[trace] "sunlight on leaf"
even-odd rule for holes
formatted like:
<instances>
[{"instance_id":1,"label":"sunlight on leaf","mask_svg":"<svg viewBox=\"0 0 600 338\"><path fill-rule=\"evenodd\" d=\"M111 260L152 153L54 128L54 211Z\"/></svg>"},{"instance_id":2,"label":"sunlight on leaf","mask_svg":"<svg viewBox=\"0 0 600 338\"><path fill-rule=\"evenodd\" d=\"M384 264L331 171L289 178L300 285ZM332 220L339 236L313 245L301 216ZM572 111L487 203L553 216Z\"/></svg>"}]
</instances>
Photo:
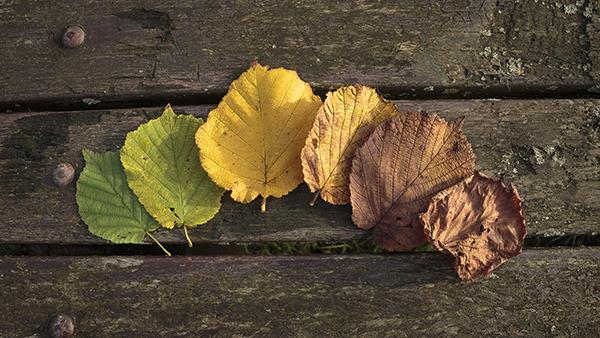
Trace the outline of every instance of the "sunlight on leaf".
<instances>
[{"instance_id":1,"label":"sunlight on leaf","mask_svg":"<svg viewBox=\"0 0 600 338\"><path fill-rule=\"evenodd\" d=\"M324 103L318 111L316 119L303 148L302 159L304 178L312 192L316 192L312 205L319 196L329 203L336 204L345 204L350 203L349 179L354 152L381 122L397 113L396 106L380 97L374 89L360 85L341 87L334 92L329 92Z\"/></svg>"},{"instance_id":2,"label":"sunlight on leaf","mask_svg":"<svg viewBox=\"0 0 600 338\"><path fill-rule=\"evenodd\" d=\"M142 125L136 130L128 134L121 152L121 160L126 173L129 185L150 214L165 228L182 227L190 244L187 229L207 222L218 212L223 191L211 181L200 165L198 154L194 141L194 134L203 121L190 115L176 115L169 105L161 116Z\"/></svg>"},{"instance_id":3,"label":"sunlight on leaf","mask_svg":"<svg viewBox=\"0 0 600 338\"><path fill-rule=\"evenodd\" d=\"M301 183L303 178L300 153L321 102L320 98L313 94L311 87L299 78L296 72L281 68L269 70L267 67L255 64L231 84L229 91L219 104L217 108L210 112L206 123L197 130L196 141L199 148L202 165L211 178L220 186L231 191L231 197L238 202L249 203L259 195L263 197L262 212L266 209L266 198L270 196L279 197L287 194Z\"/></svg>"}]
</instances>

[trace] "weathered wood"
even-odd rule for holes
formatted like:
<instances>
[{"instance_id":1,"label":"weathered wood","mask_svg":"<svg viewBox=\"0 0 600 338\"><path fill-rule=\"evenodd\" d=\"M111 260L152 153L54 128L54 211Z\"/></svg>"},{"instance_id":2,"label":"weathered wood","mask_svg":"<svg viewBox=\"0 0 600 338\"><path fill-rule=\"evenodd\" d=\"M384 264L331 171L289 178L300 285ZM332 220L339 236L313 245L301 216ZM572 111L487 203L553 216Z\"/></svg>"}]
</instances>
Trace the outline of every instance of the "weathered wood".
<instances>
[{"instance_id":1,"label":"weathered wood","mask_svg":"<svg viewBox=\"0 0 600 338\"><path fill-rule=\"evenodd\" d=\"M44 322L52 315L65 313L75 318L77 335L83 337L230 336L291 337L412 337L418 336L499 337L527 336L594 337L600 336L600 266L600 249L575 249L529 250L503 265L490 278L466 284L456 278L448 258L439 254L405 254L376 256L224 257L71 257L0 258L0 295L2 299L0 335L8 337L25 337L40 331Z\"/></svg>"},{"instance_id":2,"label":"weathered wood","mask_svg":"<svg viewBox=\"0 0 600 338\"><path fill-rule=\"evenodd\" d=\"M464 131L473 145L478 165L484 172L515 184L523 198L530 236L561 236L575 234L598 234L600 230L600 144L600 100L447 100L443 101L397 101L399 108L435 111L448 118L465 117ZM72 163L79 173L83 166L81 154L82 147L98 151L117 150L122 144L126 133L160 112L162 108L7 114L0 116L0 173L0 243L94 244L106 242L91 235L79 218L74 198L75 188L59 189L48 183L48 176L59 162L66 161ZM352 225L349 206L333 206L320 202L313 208L307 207L312 195L303 184L286 198L269 200L269 211L266 215L258 212L258 202L248 205L237 204L225 196L221 212L209 224L191 232L194 242L343 241L363 238L368 235ZM160 231L159 238L166 243L185 243L179 231ZM212 106L175 107L177 112L205 116Z\"/></svg>"},{"instance_id":3,"label":"weathered wood","mask_svg":"<svg viewBox=\"0 0 600 338\"><path fill-rule=\"evenodd\" d=\"M487 100L447 101L403 101L398 103L399 108L439 112L443 116L452 118L465 117L463 129L472 144L477 157L477 167L486 173L510 182L516 186L524 202L525 215L530 235L551 236L561 236L567 234L600 234L600 206L597 202L600 198L600 100Z\"/></svg>"},{"instance_id":4,"label":"weathered wood","mask_svg":"<svg viewBox=\"0 0 600 338\"><path fill-rule=\"evenodd\" d=\"M162 108L147 109L91 111L60 113L46 113L6 114L0 116L0 173L0 229L5 235L0 237L0 243L40 243L83 244L106 243L90 234L79 218L74 198L75 192L74 183L66 189L58 189L51 184L48 175L59 162L65 161L74 165L79 173L83 166L81 151L85 147L96 151L115 150L121 147L127 132L134 129L151 115L161 112ZM229 197L225 197L221 212L208 225L191 231L193 242L253 242L286 240L309 241L321 240L330 241L357 239L366 234L351 224L349 206L334 207L323 203L312 209L308 205L312 195L304 185L286 199L269 199L269 214L260 214L258 204L243 205L232 201ZM184 243L184 237L180 231L161 231L158 236L164 243ZM210 106L198 106L176 111L206 116Z\"/></svg>"},{"instance_id":5,"label":"weathered wood","mask_svg":"<svg viewBox=\"0 0 600 338\"><path fill-rule=\"evenodd\" d=\"M177 95L179 102L196 98L223 94L229 83L255 59L263 63L297 69L303 78L319 89L357 82L377 86L384 92L399 95L534 95L579 93L599 90L597 52L600 33L596 30L599 6L592 1L523 1L501 0L424 1L416 0L359 2L317 0L305 1L186 1L168 2L156 0L107 2L95 0L54 2L42 0L0 2L0 46L0 106L21 110L32 104L86 104L118 102L158 102ZM73 24L81 24L87 33L84 44L76 49L61 48L60 39L65 28Z\"/></svg>"}]
</instances>

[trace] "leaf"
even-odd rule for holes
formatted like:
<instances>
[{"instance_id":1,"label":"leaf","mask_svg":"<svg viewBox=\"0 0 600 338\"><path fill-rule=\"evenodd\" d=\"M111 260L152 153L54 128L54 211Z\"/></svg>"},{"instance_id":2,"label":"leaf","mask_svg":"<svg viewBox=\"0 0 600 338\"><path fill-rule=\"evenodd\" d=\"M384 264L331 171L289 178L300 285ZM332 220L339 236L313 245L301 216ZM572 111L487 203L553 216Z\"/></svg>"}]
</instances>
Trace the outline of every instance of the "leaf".
<instances>
[{"instance_id":1,"label":"leaf","mask_svg":"<svg viewBox=\"0 0 600 338\"><path fill-rule=\"evenodd\" d=\"M238 202L249 203L259 195L263 197L262 211L264 211L267 196L282 197L299 185L303 180L300 154L309 130L313 124L316 112L321 104L320 98L313 93L309 85L301 80L296 72L280 68L269 70L267 67L255 64L232 83L228 92L216 109L210 112L207 121L197 132L196 139L199 148L202 165L211 178L220 186L231 191L231 197Z\"/></svg>"},{"instance_id":2,"label":"leaf","mask_svg":"<svg viewBox=\"0 0 600 338\"><path fill-rule=\"evenodd\" d=\"M128 134L121 152L121 160L130 186L148 212L164 227L169 229L175 226L183 226L187 238L187 227L194 227L210 220L218 212L223 191L212 182L201 167L194 142L194 134L203 121L189 115L176 115L168 105L161 116L142 125L136 130Z\"/></svg>"},{"instance_id":3,"label":"leaf","mask_svg":"<svg viewBox=\"0 0 600 338\"><path fill-rule=\"evenodd\" d=\"M95 235L116 243L141 243L146 235L151 238L170 256L168 252L150 233L158 228L159 224L147 213L127 184L126 177L120 162L118 152L109 152L98 154L84 149L83 154L86 164L77 182L76 200L78 205L79 213L84 222L88 225L89 231Z\"/></svg>"},{"instance_id":4,"label":"leaf","mask_svg":"<svg viewBox=\"0 0 600 338\"><path fill-rule=\"evenodd\" d=\"M367 138L381 122L397 113L397 108L392 102L388 102L381 98L374 89L360 85L342 87L334 92L329 92L325 101L317 113L317 117L306 141L302 154L302 162L305 181L313 192L317 192L311 206L319 195L326 201L333 204L346 204L350 202L349 179L353 157L356 149L365 142Z\"/></svg>"},{"instance_id":5,"label":"leaf","mask_svg":"<svg viewBox=\"0 0 600 338\"><path fill-rule=\"evenodd\" d=\"M437 249L449 253L455 257L455 269L461 279L472 280L486 275L510 258L519 254L522 250L524 238L527 232L523 217L520 198L515 188L505 186L502 182L491 179L477 172L474 175L434 196L427 210L420 217L426 236Z\"/></svg>"},{"instance_id":6,"label":"leaf","mask_svg":"<svg viewBox=\"0 0 600 338\"><path fill-rule=\"evenodd\" d=\"M388 250L401 251L414 249L425 242L422 226L418 219L418 213L424 211L433 195L471 175L474 169L475 158L470 145L461 130L462 120L448 122L434 114L407 112L401 112L378 127L363 145L355 152L350 179L352 217L355 224L362 229L373 229L374 240Z\"/></svg>"}]
</instances>

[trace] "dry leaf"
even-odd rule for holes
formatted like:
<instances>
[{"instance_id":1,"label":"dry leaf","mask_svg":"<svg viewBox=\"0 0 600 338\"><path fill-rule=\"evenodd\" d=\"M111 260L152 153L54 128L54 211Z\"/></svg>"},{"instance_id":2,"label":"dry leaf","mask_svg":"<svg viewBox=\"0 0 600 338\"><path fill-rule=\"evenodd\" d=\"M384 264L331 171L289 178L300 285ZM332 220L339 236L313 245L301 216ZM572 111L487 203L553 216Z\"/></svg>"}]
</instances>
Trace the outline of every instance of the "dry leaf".
<instances>
[{"instance_id":1,"label":"dry leaf","mask_svg":"<svg viewBox=\"0 0 600 338\"><path fill-rule=\"evenodd\" d=\"M407 112L400 112L394 117L377 127L365 143L355 152L350 179L350 185L353 222L362 229L373 229L374 240L388 250L400 251L411 250L425 242L422 226L418 219L418 214L426 209L430 199L434 194L455 184L473 173L475 161L471 146L460 129L462 125L462 120L448 122L434 114Z\"/></svg>"},{"instance_id":2,"label":"dry leaf","mask_svg":"<svg viewBox=\"0 0 600 338\"><path fill-rule=\"evenodd\" d=\"M461 279L470 280L486 275L505 261L517 255L521 252L526 231L519 195L514 187L506 187L502 182L491 179L479 173L475 174L454 186L441 192L434 196L426 212L420 216L426 235L434 246L439 250L446 251L455 257L455 269Z\"/></svg>"},{"instance_id":3,"label":"dry leaf","mask_svg":"<svg viewBox=\"0 0 600 338\"><path fill-rule=\"evenodd\" d=\"M304 142L313 123L317 111L321 104L320 98L313 94L311 87L299 78L296 72L280 68L269 70L267 67L255 64L232 83L228 92L216 109L210 112L206 123L199 128L196 134L196 141L199 148L202 165L214 182L231 192L231 196L234 200L244 203L252 201L260 194L263 198L262 210L265 211L265 201L268 196L280 197L287 194L301 183L303 178L300 155Z\"/></svg>"},{"instance_id":4,"label":"dry leaf","mask_svg":"<svg viewBox=\"0 0 600 338\"><path fill-rule=\"evenodd\" d=\"M315 121L302 152L302 162L305 181L312 191L316 193L311 206L319 196L329 203L336 204L346 204L350 202L349 179L351 168L351 162L355 151L381 122L397 113L397 108L392 102L388 102L381 98L374 89L360 85L342 87L334 92L329 92L325 101L319 110Z\"/></svg>"}]
</instances>

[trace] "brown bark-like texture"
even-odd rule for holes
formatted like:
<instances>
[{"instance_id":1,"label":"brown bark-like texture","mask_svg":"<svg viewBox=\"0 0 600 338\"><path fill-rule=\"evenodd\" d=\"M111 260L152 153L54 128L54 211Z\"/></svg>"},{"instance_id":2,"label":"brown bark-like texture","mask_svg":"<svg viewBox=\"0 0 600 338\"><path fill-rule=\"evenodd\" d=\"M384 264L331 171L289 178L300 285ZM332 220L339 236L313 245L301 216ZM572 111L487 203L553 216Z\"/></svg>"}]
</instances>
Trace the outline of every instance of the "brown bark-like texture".
<instances>
[{"instance_id":1,"label":"brown bark-like texture","mask_svg":"<svg viewBox=\"0 0 600 338\"><path fill-rule=\"evenodd\" d=\"M400 95L502 96L528 94L537 96L558 93L598 91L598 50L599 46L598 9L582 16L585 6L577 7L577 13L567 13L559 2L499 0L441 1L388 0L376 2L310 0L304 1L190 1L168 2L158 0L105 2L97 0L61 1L30 0L0 2L0 46L0 105L15 109L13 103L82 106L120 102L163 105L173 98L188 99L225 93L229 84L255 59L266 64L296 69L313 87L324 90L358 82ZM86 33L85 42L76 49L65 49L60 42L64 29L73 23L81 25Z\"/></svg>"},{"instance_id":2,"label":"brown bark-like texture","mask_svg":"<svg viewBox=\"0 0 600 338\"><path fill-rule=\"evenodd\" d=\"M455 259L454 265L459 277L465 280L472 280L486 275L503 263L507 260L521 253L525 236L527 232L523 215L520 198L515 188L506 186L500 181L494 180L476 172L474 175L434 196L426 211L420 217L426 237L439 250L450 253Z\"/></svg>"},{"instance_id":3,"label":"brown bark-like texture","mask_svg":"<svg viewBox=\"0 0 600 338\"><path fill-rule=\"evenodd\" d=\"M495 271L494 276L471 283L462 283L452 270L450 256L433 253L423 254L306 256L182 257L0 257L0 318L0 337L32 337L46 320L59 313L74 317L76 337L275 337L543 337L551 335L562 337L598 337L600 333L599 268L600 248L574 248L570 249L527 250Z\"/></svg>"}]
</instances>

